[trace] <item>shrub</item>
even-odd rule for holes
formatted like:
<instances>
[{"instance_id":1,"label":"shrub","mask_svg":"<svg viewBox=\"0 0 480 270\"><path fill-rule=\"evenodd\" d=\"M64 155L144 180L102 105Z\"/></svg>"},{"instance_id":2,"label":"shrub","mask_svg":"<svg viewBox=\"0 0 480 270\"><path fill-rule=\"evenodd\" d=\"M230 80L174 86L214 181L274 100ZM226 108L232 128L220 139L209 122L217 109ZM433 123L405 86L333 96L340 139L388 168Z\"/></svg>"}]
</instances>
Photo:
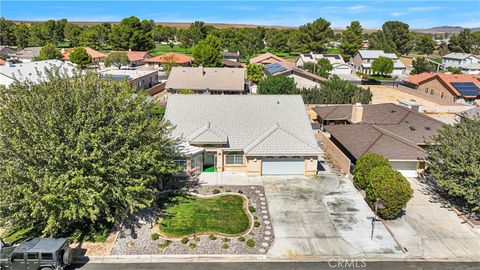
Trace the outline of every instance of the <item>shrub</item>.
<instances>
[{"instance_id":1,"label":"shrub","mask_svg":"<svg viewBox=\"0 0 480 270\"><path fill-rule=\"evenodd\" d=\"M254 221L254 227L259 227L260 226L260 222L258 221Z\"/></svg>"},{"instance_id":2,"label":"shrub","mask_svg":"<svg viewBox=\"0 0 480 270\"><path fill-rule=\"evenodd\" d=\"M230 246L226 243L225 242L222 246L222 249L228 249L229 247Z\"/></svg>"},{"instance_id":3,"label":"shrub","mask_svg":"<svg viewBox=\"0 0 480 270\"><path fill-rule=\"evenodd\" d=\"M159 236L159 234L158 233L154 233L152 234L151 235L151 240L156 241L154 240L158 240Z\"/></svg>"},{"instance_id":4,"label":"shrub","mask_svg":"<svg viewBox=\"0 0 480 270\"><path fill-rule=\"evenodd\" d=\"M385 219L393 219L397 217L413 195L413 190L405 177L399 172L395 170L390 166L383 166L375 168L370 172L369 177L370 184L366 190L366 195L367 201L372 209L375 209L376 198L380 199L381 202L385 208L378 209L378 215Z\"/></svg>"},{"instance_id":5,"label":"shrub","mask_svg":"<svg viewBox=\"0 0 480 270\"><path fill-rule=\"evenodd\" d=\"M254 216L253 218L254 220L258 220L258 216Z\"/></svg>"},{"instance_id":6,"label":"shrub","mask_svg":"<svg viewBox=\"0 0 480 270\"><path fill-rule=\"evenodd\" d=\"M191 243L187 246L192 249L196 248L197 245L195 243Z\"/></svg>"},{"instance_id":7,"label":"shrub","mask_svg":"<svg viewBox=\"0 0 480 270\"><path fill-rule=\"evenodd\" d=\"M238 239L239 241L244 242L245 242L246 239L242 236L241 235Z\"/></svg>"},{"instance_id":8,"label":"shrub","mask_svg":"<svg viewBox=\"0 0 480 270\"><path fill-rule=\"evenodd\" d=\"M185 244L189 242L189 239L185 237L183 238L179 241L183 244Z\"/></svg>"},{"instance_id":9,"label":"shrub","mask_svg":"<svg viewBox=\"0 0 480 270\"><path fill-rule=\"evenodd\" d=\"M168 240L165 240L164 242L157 245L157 248L162 249L163 249L169 246L170 245L172 241Z\"/></svg>"},{"instance_id":10,"label":"shrub","mask_svg":"<svg viewBox=\"0 0 480 270\"><path fill-rule=\"evenodd\" d=\"M257 209L253 206L249 206L248 208L251 213L254 213L256 210Z\"/></svg>"},{"instance_id":11,"label":"shrub","mask_svg":"<svg viewBox=\"0 0 480 270\"><path fill-rule=\"evenodd\" d=\"M195 242L200 242L201 240L201 238L197 236L195 236L194 239Z\"/></svg>"},{"instance_id":12,"label":"shrub","mask_svg":"<svg viewBox=\"0 0 480 270\"><path fill-rule=\"evenodd\" d=\"M369 186L369 180L368 178L370 173L374 168L382 166L387 166L391 167L390 163L382 155L374 153L367 153L362 156L357 160L354 171L354 182L357 187L364 190Z\"/></svg>"},{"instance_id":13,"label":"shrub","mask_svg":"<svg viewBox=\"0 0 480 270\"><path fill-rule=\"evenodd\" d=\"M216 240L217 238L215 235L211 234L210 236L209 234L209 239L212 240Z\"/></svg>"},{"instance_id":14,"label":"shrub","mask_svg":"<svg viewBox=\"0 0 480 270\"><path fill-rule=\"evenodd\" d=\"M223 238L222 241L226 243L226 242L230 242L230 239L228 238Z\"/></svg>"},{"instance_id":15,"label":"shrub","mask_svg":"<svg viewBox=\"0 0 480 270\"><path fill-rule=\"evenodd\" d=\"M231 192L231 190L230 189L226 189L225 192Z\"/></svg>"},{"instance_id":16,"label":"shrub","mask_svg":"<svg viewBox=\"0 0 480 270\"><path fill-rule=\"evenodd\" d=\"M243 194L243 191L242 190L238 190L237 193L242 194Z\"/></svg>"},{"instance_id":17,"label":"shrub","mask_svg":"<svg viewBox=\"0 0 480 270\"><path fill-rule=\"evenodd\" d=\"M251 248L255 247L255 241L253 239L249 239L246 241L246 245Z\"/></svg>"},{"instance_id":18,"label":"shrub","mask_svg":"<svg viewBox=\"0 0 480 270\"><path fill-rule=\"evenodd\" d=\"M211 192L214 194L219 194L220 192L220 190L219 189L215 189Z\"/></svg>"}]
</instances>

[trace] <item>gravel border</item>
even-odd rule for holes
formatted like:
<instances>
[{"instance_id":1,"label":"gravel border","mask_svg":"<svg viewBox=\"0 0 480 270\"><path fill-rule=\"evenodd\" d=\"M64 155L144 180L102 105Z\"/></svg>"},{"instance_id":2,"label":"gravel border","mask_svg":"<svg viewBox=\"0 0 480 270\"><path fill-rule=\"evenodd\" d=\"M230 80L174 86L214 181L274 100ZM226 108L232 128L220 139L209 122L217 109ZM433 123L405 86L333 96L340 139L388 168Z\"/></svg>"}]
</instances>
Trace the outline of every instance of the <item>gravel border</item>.
<instances>
[{"instance_id":1,"label":"gravel border","mask_svg":"<svg viewBox=\"0 0 480 270\"><path fill-rule=\"evenodd\" d=\"M166 248L158 248L158 244L164 243L166 239L151 240L151 234L157 231L150 222L139 220L133 230L129 228L122 228L117 239L111 251L111 255L139 255L158 254L163 255L196 254L266 254L274 241L274 235L269 212L268 205L263 186L256 185L234 186L230 185L218 186L201 186L192 191L201 195L213 195L213 190L218 189L222 193L228 194L230 192L233 194L240 193L247 197L249 205L254 206L256 210L252 215L257 217L260 223L260 227L254 227L244 238L247 240L252 238L255 242L255 247L251 248L246 245L246 242L239 241L237 237L219 237L215 240L210 240L208 235L200 236L196 236L196 241L190 236L188 244L183 244L179 241L172 241ZM194 248L188 246L192 243L196 244ZM228 248L222 248L223 244L228 244Z\"/></svg>"}]
</instances>

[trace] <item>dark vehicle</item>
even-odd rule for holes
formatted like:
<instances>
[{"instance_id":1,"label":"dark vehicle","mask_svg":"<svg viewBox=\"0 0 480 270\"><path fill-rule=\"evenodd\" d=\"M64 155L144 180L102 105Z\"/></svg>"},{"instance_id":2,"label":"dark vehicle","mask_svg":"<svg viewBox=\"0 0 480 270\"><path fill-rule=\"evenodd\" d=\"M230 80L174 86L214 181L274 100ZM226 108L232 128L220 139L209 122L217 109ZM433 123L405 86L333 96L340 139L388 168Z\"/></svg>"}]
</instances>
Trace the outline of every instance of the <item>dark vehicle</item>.
<instances>
[{"instance_id":1,"label":"dark vehicle","mask_svg":"<svg viewBox=\"0 0 480 270\"><path fill-rule=\"evenodd\" d=\"M74 250L69 247L69 241L64 238L55 239L53 238L31 238L25 240L18 245L5 244L0 238L0 270L62 270L72 262Z\"/></svg>"},{"instance_id":2,"label":"dark vehicle","mask_svg":"<svg viewBox=\"0 0 480 270\"><path fill-rule=\"evenodd\" d=\"M381 82L379 80L371 79L373 78L369 78L367 79L362 79L361 84L364 85L381 85Z\"/></svg>"}]
</instances>

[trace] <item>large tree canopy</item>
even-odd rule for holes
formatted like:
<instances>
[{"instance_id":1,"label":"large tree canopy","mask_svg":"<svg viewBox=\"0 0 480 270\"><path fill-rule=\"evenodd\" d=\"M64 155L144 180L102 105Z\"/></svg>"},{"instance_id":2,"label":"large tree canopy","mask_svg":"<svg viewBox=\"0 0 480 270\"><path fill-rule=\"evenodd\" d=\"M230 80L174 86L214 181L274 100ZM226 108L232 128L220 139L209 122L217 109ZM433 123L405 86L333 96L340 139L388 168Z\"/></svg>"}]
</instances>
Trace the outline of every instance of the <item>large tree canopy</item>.
<instances>
[{"instance_id":1,"label":"large tree canopy","mask_svg":"<svg viewBox=\"0 0 480 270\"><path fill-rule=\"evenodd\" d=\"M412 34L409 30L409 25L398 21L388 21L383 24L382 29L383 33L384 33L388 40L393 41L396 48L396 52L403 54L407 54L412 48L414 44Z\"/></svg>"},{"instance_id":2,"label":"large tree canopy","mask_svg":"<svg viewBox=\"0 0 480 270\"><path fill-rule=\"evenodd\" d=\"M460 123L453 125L444 125L437 133L430 142L427 149L428 153L426 177L432 179L435 188L455 205L470 213L475 213L480 214L480 147L480 116L475 119L466 119Z\"/></svg>"},{"instance_id":3,"label":"large tree canopy","mask_svg":"<svg viewBox=\"0 0 480 270\"><path fill-rule=\"evenodd\" d=\"M333 76L331 79L321 82L321 86L307 89L303 89L299 92L303 97L305 103L310 104L354 104L356 103L369 104L373 96L369 88L363 88L343 80L337 76Z\"/></svg>"},{"instance_id":4,"label":"large tree canopy","mask_svg":"<svg viewBox=\"0 0 480 270\"><path fill-rule=\"evenodd\" d=\"M193 64L196 66L213 67L222 67L223 57L221 53L222 52L221 41L217 36L209 35L208 37L198 43L194 48L193 56L194 58Z\"/></svg>"},{"instance_id":5,"label":"large tree canopy","mask_svg":"<svg viewBox=\"0 0 480 270\"><path fill-rule=\"evenodd\" d=\"M299 28L299 34L298 36L300 45L303 53L309 52L320 53L324 52L326 49L326 44L332 39L334 35L333 31L330 27L330 22L322 18L319 18L311 23L307 23Z\"/></svg>"},{"instance_id":6,"label":"large tree canopy","mask_svg":"<svg viewBox=\"0 0 480 270\"><path fill-rule=\"evenodd\" d=\"M96 74L90 73L69 78L58 71L48 73L49 82L37 85L15 84L7 89L0 90L0 202L0 226L13 231L31 227L30 236L69 236L80 238L103 232L127 215L151 204L159 190L179 168L172 160L178 155L175 149L176 141L170 138L171 125L150 114L154 105L141 93L134 95L135 91L126 81L107 80Z\"/></svg>"},{"instance_id":7,"label":"large tree canopy","mask_svg":"<svg viewBox=\"0 0 480 270\"><path fill-rule=\"evenodd\" d=\"M346 30L342 33L341 40L340 50L342 53L343 58L347 61L360 49L363 43L362 28L360 22L356 21L352 21L350 25L351 26L347 26Z\"/></svg>"},{"instance_id":8,"label":"large tree canopy","mask_svg":"<svg viewBox=\"0 0 480 270\"><path fill-rule=\"evenodd\" d=\"M155 46L152 36L153 22L146 20L141 21L136 17L132 16L124 19L117 25L112 26L111 31L109 35L110 42L114 49L119 50L128 50L128 49L141 51L153 49Z\"/></svg>"}]
</instances>

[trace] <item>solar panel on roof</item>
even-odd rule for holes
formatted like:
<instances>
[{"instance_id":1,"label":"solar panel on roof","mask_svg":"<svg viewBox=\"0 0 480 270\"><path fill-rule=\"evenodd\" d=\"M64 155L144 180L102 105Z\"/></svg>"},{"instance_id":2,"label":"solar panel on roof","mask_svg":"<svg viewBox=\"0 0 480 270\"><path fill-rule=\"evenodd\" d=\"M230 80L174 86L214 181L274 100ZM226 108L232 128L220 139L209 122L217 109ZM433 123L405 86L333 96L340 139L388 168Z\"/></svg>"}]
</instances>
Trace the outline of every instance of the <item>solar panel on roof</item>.
<instances>
[{"instance_id":1,"label":"solar panel on roof","mask_svg":"<svg viewBox=\"0 0 480 270\"><path fill-rule=\"evenodd\" d=\"M480 95L480 89L472 82L452 82L451 85L463 96L476 96Z\"/></svg>"},{"instance_id":2,"label":"solar panel on roof","mask_svg":"<svg viewBox=\"0 0 480 270\"><path fill-rule=\"evenodd\" d=\"M269 64L265 65L265 68L268 73L272 74L280 72L287 70L286 68L285 68L281 65L277 63L271 63L273 64Z\"/></svg>"}]
</instances>

